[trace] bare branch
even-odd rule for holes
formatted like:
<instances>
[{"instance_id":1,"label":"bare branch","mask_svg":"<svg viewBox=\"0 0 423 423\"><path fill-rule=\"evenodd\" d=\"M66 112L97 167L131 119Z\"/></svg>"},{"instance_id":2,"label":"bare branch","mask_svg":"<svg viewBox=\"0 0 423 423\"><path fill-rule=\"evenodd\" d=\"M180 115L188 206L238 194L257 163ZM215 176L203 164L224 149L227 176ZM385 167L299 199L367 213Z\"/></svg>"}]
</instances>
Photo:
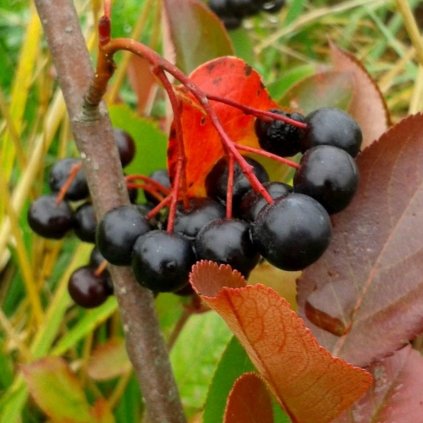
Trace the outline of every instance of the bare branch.
<instances>
[{"instance_id":1,"label":"bare branch","mask_svg":"<svg viewBox=\"0 0 423 423\"><path fill-rule=\"evenodd\" d=\"M71 122L74 136L82 158L91 194L98 218L111 208L128 203L127 191L109 120L104 106L100 106L100 112L88 119L82 115L83 97L93 76L93 72L84 40L80 29L77 15L71 0L34 0L45 32L64 96ZM166 348L155 313L152 293L137 284L130 269L110 266L115 286L115 293L118 300L126 335L128 353L133 364L141 386L151 423L184 422L182 408L170 365Z\"/></svg>"}]
</instances>

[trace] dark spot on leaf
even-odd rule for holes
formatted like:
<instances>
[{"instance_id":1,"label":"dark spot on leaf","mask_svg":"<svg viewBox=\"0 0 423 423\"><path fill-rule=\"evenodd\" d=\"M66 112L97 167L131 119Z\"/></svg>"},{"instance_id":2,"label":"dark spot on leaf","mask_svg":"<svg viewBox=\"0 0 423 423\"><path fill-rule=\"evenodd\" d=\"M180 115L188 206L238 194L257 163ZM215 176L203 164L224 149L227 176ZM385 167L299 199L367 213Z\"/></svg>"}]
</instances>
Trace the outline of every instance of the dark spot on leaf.
<instances>
[{"instance_id":1,"label":"dark spot on leaf","mask_svg":"<svg viewBox=\"0 0 423 423\"><path fill-rule=\"evenodd\" d=\"M214 78L212 81L213 85L219 85L221 83L222 79L222 77L216 77L218 78Z\"/></svg>"},{"instance_id":2,"label":"dark spot on leaf","mask_svg":"<svg viewBox=\"0 0 423 423\"><path fill-rule=\"evenodd\" d=\"M201 117L200 122L200 123L203 127L206 123L206 119L203 115L203 117Z\"/></svg>"},{"instance_id":3,"label":"dark spot on leaf","mask_svg":"<svg viewBox=\"0 0 423 423\"><path fill-rule=\"evenodd\" d=\"M253 70L252 67L246 64L244 68L244 72L247 77L251 75L249 74L251 74Z\"/></svg>"}]
</instances>

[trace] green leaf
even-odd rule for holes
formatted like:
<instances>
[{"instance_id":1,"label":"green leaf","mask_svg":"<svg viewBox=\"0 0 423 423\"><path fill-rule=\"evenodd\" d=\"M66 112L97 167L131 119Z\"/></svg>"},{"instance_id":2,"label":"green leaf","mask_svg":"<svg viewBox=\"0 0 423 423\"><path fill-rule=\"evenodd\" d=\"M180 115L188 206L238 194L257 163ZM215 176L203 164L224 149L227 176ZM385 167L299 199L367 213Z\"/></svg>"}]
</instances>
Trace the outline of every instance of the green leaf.
<instances>
[{"instance_id":1,"label":"green leaf","mask_svg":"<svg viewBox=\"0 0 423 423\"><path fill-rule=\"evenodd\" d=\"M241 27L237 29L230 32L230 36L233 44L236 56L251 64L253 63L255 59L253 42L252 41L248 31L245 28Z\"/></svg>"},{"instance_id":2,"label":"green leaf","mask_svg":"<svg viewBox=\"0 0 423 423\"><path fill-rule=\"evenodd\" d=\"M136 156L133 161L125 169L125 173L134 173L147 175L155 170L165 168L166 164L167 137L151 119L143 118L138 115L126 105L112 105L109 109L110 116L113 126L124 130L130 134L134 139L137 150Z\"/></svg>"},{"instance_id":3,"label":"green leaf","mask_svg":"<svg viewBox=\"0 0 423 423\"><path fill-rule=\"evenodd\" d=\"M247 372L256 371L254 367L245 351L237 339L233 337L228 344L223 354L215 373L208 392L204 413L203 423L213 423L223 421L223 418L227 399L234 383L241 375ZM286 415L277 403L273 400L273 407L274 423L290 423L290 419Z\"/></svg>"},{"instance_id":4,"label":"green leaf","mask_svg":"<svg viewBox=\"0 0 423 423\"><path fill-rule=\"evenodd\" d=\"M38 406L54 421L58 423L89 423L93 421L90 411L90 407L83 391L75 375L71 372L66 363L63 359L55 357L47 357L31 364L26 365L22 367L22 371L30 391Z\"/></svg>"},{"instance_id":5,"label":"green leaf","mask_svg":"<svg viewBox=\"0 0 423 423\"><path fill-rule=\"evenodd\" d=\"M230 332L223 320L215 312L207 312L207 313L192 315L186 324L171 352L171 361L177 383L184 407L189 414L198 410L203 406L213 374L223 352L231 336Z\"/></svg>"},{"instance_id":6,"label":"green leaf","mask_svg":"<svg viewBox=\"0 0 423 423\"><path fill-rule=\"evenodd\" d=\"M205 406L204 418L203 423L213 423L223 421L224 412L228 396L236 379L244 373L256 370L247 355L237 339L233 337L227 346L223 354L215 373L209 389Z\"/></svg>"},{"instance_id":7,"label":"green leaf","mask_svg":"<svg viewBox=\"0 0 423 423\"><path fill-rule=\"evenodd\" d=\"M75 326L66 333L60 340L50 354L59 356L66 352L69 349L74 346L88 334L92 332L98 326L110 317L117 309L117 303L115 297L110 297L105 303L100 306L86 312L78 321Z\"/></svg>"},{"instance_id":8,"label":"green leaf","mask_svg":"<svg viewBox=\"0 0 423 423\"><path fill-rule=\"evenodd\" d=\"M164 0L164 11L168 28L170 39L176 54L176 65L185 72L189 73L202 63L214 58L234 54L233 48L227 33L223 25L216 15L209 10L204 3L198 0Z\"/></svg>"}]
</instances>

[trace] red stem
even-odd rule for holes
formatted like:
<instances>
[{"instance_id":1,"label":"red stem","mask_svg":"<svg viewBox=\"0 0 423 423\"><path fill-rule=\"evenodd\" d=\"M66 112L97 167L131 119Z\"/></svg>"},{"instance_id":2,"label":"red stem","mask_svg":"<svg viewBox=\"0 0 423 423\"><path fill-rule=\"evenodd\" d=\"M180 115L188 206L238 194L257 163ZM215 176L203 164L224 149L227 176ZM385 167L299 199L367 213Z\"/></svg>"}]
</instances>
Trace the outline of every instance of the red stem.
<instances>
[{"instance_id":1,"label":"red stem","mask_svg":"<svg viewBox=\"0 0 423 423\"><path fill-rule=\"evenodd\" d=\"M248 146L237 144L235 144L236 148L239 150L252 153L280 162L280 163L296 169L297 169L301 168L299 164L293 161L269 152L267 151Z\"/></svg>"},{"instance_id":2,"label":"red stem","mask_svg":"<svg viewBox=\"0 0 423 423\"><path fill-rule=\"evenodd\" d=\"M228 154L228 178L227 182L226 205L226 216L227 220L232 218L233 200L234 177L234 158L232 154Z\"/></svg>"},{"instance_id":3,"label":"red stem","mask_svg":"<svg viewBox=\"0 0 423 423\"><path fill-rule=\"evenodd\" d=\"M210 94L206 94L207 98L210 100L222 103L241 110L246 114L250 114L262 118L267 118L270 120L276 120L284 122L301 129L307 129L308 125L306 123L298 121L287 116L276 113L269 111L265 111L250 107L232 100L223 97L217 96Z\"/></svg>"},{"instance_id":4,"label":"red stem","mask_svg":"<svg viewBox=\"0 0 423 423\"><path fill-rule=\"evenodd\" d=\"M72 165L69 172L69 175L65 182L58 193L56 197L56 204L60 204L62 202L66 195L72 183L75 179L79 171L82 167L82 162L79 162Z\"/></svg>"}]
</instances>

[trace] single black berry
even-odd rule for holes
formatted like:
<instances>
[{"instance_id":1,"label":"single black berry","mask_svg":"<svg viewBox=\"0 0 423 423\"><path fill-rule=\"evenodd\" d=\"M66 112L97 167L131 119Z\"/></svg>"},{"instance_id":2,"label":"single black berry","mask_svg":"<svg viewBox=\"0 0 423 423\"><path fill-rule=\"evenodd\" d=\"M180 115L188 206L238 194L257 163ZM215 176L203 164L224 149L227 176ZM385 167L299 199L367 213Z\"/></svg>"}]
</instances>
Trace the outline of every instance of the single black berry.
<instances>
[{"instance_id":1,"label":"single black berry","mask_svg":"<svg viewBox=\"0 0 423 423\"><path fill-rule=\"evenodd\" d=\"M138 237L133 248L132 261L132 267L137 281L142 285L156 292L169 292L178 290L184 287L188 282L188 275L191 268L195 261L195 256L190 241L178 234L170 234L164 231L159 230L155 230Z\"/></svg>"},{"instance_id":2,"label":"single black berry","mask_svg":"<svg viewBox=\"0 0 423 423\"><path fill-rule=\"evenodd\" d=\"M160 169L153 172L149 175L149 178L157 182L164 187L170 189L171 185L168 172L166 169ZM144 191L145 196L147 200L148 201L154 204L158 204L160 202L154 196L147 191Z\"/></svg>"},{"instance_id":3,"label":"single black berry","mask_svg":"<svg viewBox=\"0 0 423 423\"><path fill-rule=\"evenodd\" d=\"M292 156L300 152L300 144L301 140L304 135L304 130L288 123L276 120L267 121L257 118L255 124L255 131L261 148L274 154L284 157ZM280 110L270 110L270 111L290 118L300 122L304 122L304 116L298 113L287 113Z\"/></svg>"},{"instance_id":4,"label":"single black berry","mask_svg":"<svg viewBox=\"0 0 423 423\"><path fill-rule=\"evenodd\" d=\"M351 116L339 109L333 108L322 108L314 111L305 117L306 121L309 126L306 135L301 141L302 152L319 145L331 145L347 151L353 158L359 153L362 141L362 132L358 124Z\"/></svg>"},{"instance_id":5,"label":"single black berry","mask_svg":"<svg viewBox=\"0 0 423 423\"><path fill-rule=\"evenodd\" d=\"M266 206L259 214L253 225L252 234L254 242L262 256L272 264L278 268L290 271L301 270L313 263L321 256L328 246L331 238L331 225L330 218L327 212L317 201L310 197L302 194L292 193L277 200L271 205Z\"/></svg>"},{"instance_id":6,"label":"single black berry","mask_svg":"<svg viewBox=\"0 0 423 423\"><path fill-rule=\"evenodd\" d=\"M74 221L72 210L66 201L62 201L58 204L57 204L55 195L45 195L36 199L29 208L27 217L29 225L33 231L44 238L57 239L63 238L68 231L73 228Z\"/></svg>"},{"instance_id":7,"label":"single black berry","mask_svg":"<svg viewBox=\"0 0 423 423\"><path fill-rule=\"evenodd\" d=\"M69 280L68 285L68 292L75 303L80 306L86 308L94 308L103 304L112 293L111 288L107 280L106 274L96 275L95 270L89 266L84 266L74 271Z\"/></svg>"},{"instance_id":8,"label":"single black berry","mask_svg":"<svg viewBox=\"0 0 423 423\"><path fill-rule=\"evenodd\" d=\"M227 0L209 0L209 6L212 11L219 17L226 16L229 14L227 2Z\"/></svg>"},{"instance_id":9,"label":"single black berry","mask_svg":"<svg viewBox=\"0 0 423 423\"><path fill-rule=\"evenodd\" d=\"M55 163L50 171L49 178L49 184L50 188L54 193L59 192L62 187L69 178L72 169L81 164L81 161L73 158L65 158ZM84 199L88 197L89 192L84 171L80 168L66 192L65 198L69 200L75 201Z\"/></svg>"},{"instance_id":10,"label":"single black berry","mask_svg":"<svg viewBox=\"0 0 423 423\"><path fill-rule=\"evenodd\" d=\"M240 18L250 16L257 14L260 10L260 5L258 1L252 0L227 0L228 15L232 15Z\"/></svg>"},{"instance_id":11,"label":"single black berry","mask_svg":"<svg viewBox=\"0 0 423 423\"><path fill-rule=\"evenodd\" d=\"M78 207L74 214L75 218L74 227L74 231L78 238L84 242L95 243L96 229L97 221L93 205L90 203L85 203Z\"/></svg>"},{"instance_id":12,"label":"single black berry","mask_svg":"<svg viewBox=\"0 0 423 423\"><path fill-rule=\"evenodd\" d=\"M134 204L129 206L121 206L113 209L106 213L97 226L96 237L96 243L99 250L106 260L115 265L130 265L132 248L137 238L141 235L149 231L150 227L147 221Z\"/></svg>"},{"instance_id":13,"label":"single black berry","mask_svg":"<svg viewBox=\"0 0 423 423\"><path fill-rule=\"evenodd\" d=\"M255 220L258 214L262 209L262 208L268 204L261 194L251 189L244 194L241 200L238 212L238 217L244 220L251 222ZM276 199L287 195L293 190L290 186L284 183L280 182L267 182L262 185L266 188L272 199Z\"/></svg>"},{"instance_id":14,"label":"single black berry","mask_svg":"<svg viewBox=\"0 0 423 423\"><path fill-rule=\"evenodd\" d=\"M190 239L194 239L202 227L204 226L212 220L225 217L225 208L219 203L209 198L192 198L189 202L189 207L184 210L182 203L178 208L175 216L174 231Z\"/></svg>"},{"instance_id":15,"label":"single black berry","mask_svg":"<svg viewBox=\"0 0 423 423\"><path fill-rule=\"evenodd\" d=\"M259 255L251 240L249 231L250 227L248 223L237 219L217 219L209 223L200 230L195 241L195 249L198 259L211 260L220 263L229 265L236 269L246 277L256 265L259 259Z\"/></svg>"},{"instance_id":16,"label":"single black berry","mask_svg":"<svg viewBox=\"0 0 423 423\"><path fill-rule=\"evenodd\" d=\"M135 143L133 139L130 134L125 131L121 130L122 129L114 128L113 132L115 140L118 150L121 163L123 167L127 166L133 159L135 155L136 151Z\"/></svg>"},{"instance_id":17,"label":"single black berry","mask_svg":"<svg viewBox=\"0 0 423 423\"><path fill-rule=\"evenodd\" d=\"M205 183L207 195L225 204L226 200L228 174L228 163L226 158L221 158L207 175ZM233 191L233 204L236 209L242 197L251 187L249 180L247 178L242 171L238 163L234 163ZM267 182L269 179L267 172L261 164L252 159L247 157L246 160L249 165L253 167L253 172L261 183Z\"/></svg>"},{"instance_id":18,"label":"single black berry","mask_svg":"<svg viewBox=\"0 0 423 423\"><path fill-rule=\"evenodd\" d=\"M300 162L300 167L296 172L294 178L294 191L308 195L320 202L326 209L331 214L341 211L350 203L357 189L359 177L358 169L353 158L346 151L339 148L327 145L321 145L306 151L303 156Z\"/></svg>"}]
</instances>

